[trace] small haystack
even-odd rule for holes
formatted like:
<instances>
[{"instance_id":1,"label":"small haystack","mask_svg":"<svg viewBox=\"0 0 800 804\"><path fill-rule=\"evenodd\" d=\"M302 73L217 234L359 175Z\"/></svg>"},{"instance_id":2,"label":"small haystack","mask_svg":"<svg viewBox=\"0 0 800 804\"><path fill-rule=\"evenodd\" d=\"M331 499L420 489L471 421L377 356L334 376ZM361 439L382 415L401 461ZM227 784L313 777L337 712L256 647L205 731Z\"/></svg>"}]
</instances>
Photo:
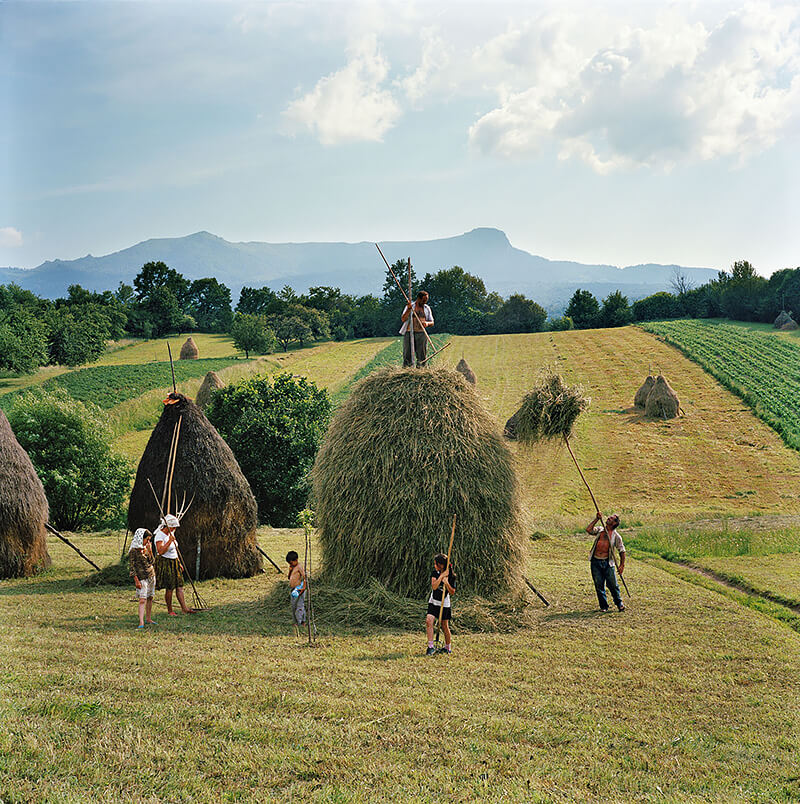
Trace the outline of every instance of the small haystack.
<instances>
[{"instance_id":1,"label":"small haystack","mask_svg":"<svg viewBox=\"0 0 800 804\"><path fill-rule=\"evenodd\" d=\"M647 398L655 383L655 379L652 375L648 375L642 385L635 394L634 402L634 406L640 408L645 408Z\"/></svg>"},{"instance_id":2,"label":"small haystack","mask_svg":"<svg viewBox=\"0 0 800 804\"><path fill-rule=\"evenodd\" d=\"M175 532L190 575L194 577L198 537L201 545L200 578L223 577L249 577L261 571L262 561L256 545L257 507L251 490L231 450L197 405L181 394L173 394L178 402L167 404L150 438L138 467L128 512L128 526L132 532L140 526L155 530L159 522L158 506L148 483L149 478L160 498L163 488L174 427L182 415L173 482L172 511L182 502L185 491L187 504L193 496L194 501Z\"/></svg>"},{"instance_id":3,"label":"small haystack","mask_svg":"<svg viewBox=\"0 0 800 804\"><path fill-rule=\"evenodd\" d=\"M792 321L791 314L785 310L782 310L780 314L776 318L774 321L774 328L779 329L783 328L783 326Z\"/></svg>"},{"instance_id":4,"label":"small haystack","mask_svg":"<svg viewBox=\"0 0 800 804\"><path fill-rule=\"evenodd\" d=\"M790 318L787 322L780 327L780 331L794 331L798 329L798 324L794 320Z\"/></svg>"},{"instance_id":5,"label":"small haystack","mask_svg":"<svg viewBox=\"0 0 800 804\"><path fill-rule=\"evenodd\" d=\"M27 577L50 566L51 560L47 551L45 526L49 518L49 509L43 486L28 455L17 440L4 413L0 409L0 578Z\"/></svg>"},{"instance_id":6,"label":"small haystack","mask_svg":"<svg viewBox=\"0 0 800 804\"><path fill-rule=\"evenodd\" d=\"M224 387L224 384L217 373L214 371L209 371L206 375L197 393L195 401L198 406L204 410L207 406L212 396L213 392Z\"/></svg>"},{"instance_id":7,"label":"small haystack","mask_svg":"<svg viewBox=\"0 0 800 804\"><path fill-rule=\"evenodd\" d=\"M199 358L199 351L197 346L192 337L190 335L181 347L179 355L179 359L184 360L194 360Z\"/></svg>"},{"instance_id":8,"label":"small haystack","mask_svg":"<svg viewBox=\"0 0 800 804\"><path fill-rule=\"evenodd\" d=\"M475 386L477 382L476 376L464 358L462 357L459 361L455 370L462 374L468 382Z\"/></svg>"},{"instance_id":9,"label":"small haystack","mask_svg":"<svg viewBox=\"0 0 800 804\"><path fill-rule=\"evenodd\" d=\"M441 366L422 371L389 367L375 372L359 382L333 419L318 454L312 474L315 505L327 582L359 589L372 577L394 593L410 597L426 596L433 554L447 549L453 515L458 515L454 549L461 595L478 594L494 598L519 590L521 542L517 483L510 454L490 416L482 406L476 392L459 373Z\"/></svg>"},{"instance_id":10,"label":"small haystack","mask_svg":"<svg viewBox=\"0 0 800 804\"><path fill-rule=\"evenodd\" d=\"M550 371L544 373L536 387L523 398L521 406L516 415L516 435L521 442L531 443L558 438L569 438L576 420L581 412L589 406L591 400L584 396L582 388L575 386L571 387L566 385L560 374Z\"/></svg>"},{"instance_id":11,"label":"small haystack","mask_svg":"<svg viewBox=\"0 0 800 804\"><path fill-rule=\"evenodd\" d=\"M680 407L678 395L671 387L664 376L659 374L656 379L653 387L647 397L645 408L645 412L648 417L667 419L677 417Z\"/></svg>"}]
</instances>

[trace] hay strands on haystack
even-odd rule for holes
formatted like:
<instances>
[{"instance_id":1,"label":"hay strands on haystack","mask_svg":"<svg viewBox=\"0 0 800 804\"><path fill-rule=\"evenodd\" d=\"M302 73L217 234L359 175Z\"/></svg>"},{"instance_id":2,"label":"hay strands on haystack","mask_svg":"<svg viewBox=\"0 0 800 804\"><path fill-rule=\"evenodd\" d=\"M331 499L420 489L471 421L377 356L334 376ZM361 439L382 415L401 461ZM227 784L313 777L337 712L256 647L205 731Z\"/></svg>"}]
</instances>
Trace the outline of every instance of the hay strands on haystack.
<instances>
[{"instance_id":1,"label":"hay strands on haystack","mask_svg":"<svg viewBox=\"0 0 800 804\"><path fill-rule=\"evenodd\" d=\"M435 638L436 648L438 651L439 645L440 630L443 613L444 602L447 592L446 588L442 590L442 594L438 617L436 623ZM447 554L447 558L445 570L445 574L449 572L456 525L456 515L454 512L453 516L450 540Z\"/></svg>"},{"instance_id":2,"label":"hay strands on haystack","mask_svg":"<svg viewBox=\"0 0 800 804\"><path fill-rule=\"evenodd\" d=\"M407 294L395 273L381 250L379 245L375 243L377 249L400 290L410 307L412 315L420 325L426 337L429 344L433 351L428 360L432 360L435 356L449 346L451 342L449 341L437 350L425 327L420 320L415 310L409 294ZM412 354L414 353L413 338L412 339ZM410 272L410 258L409 260L409 274ZM411 329L413 335L413 327Z\"/></svg>"},{"instance_id":3,"label":"hay strands on haystack","mask_svg":"<svg viewBox=\"0 0 800 804\"><path fill-rule=\"evenodd\" d=\"M156 502L163 522L170 509L172 500L172 483L174 474L178 443L183 416L180 416L175 426L169 452L163 492L160 501L149 478L147 480ZM191 584L193 596L193 608L197 610L207 609L208 607L204 600L199 595L192 576L189 572L187 564L180 550L177 540L174 541L179 560ZM179 521L185 516L194 501L194 495L187 505L185 491L181 504L174 514ZM198 566L199 564L199 552L200 546L198 541Z\"/></svg>"},{"instance_id":4,"label":"hay strands on haystack","mask_svg":"<svg viewBox=\"0 0 800 804\"><path fill-rule=\"evenodd\" d=\"M48 523L45 523L45 528L54 535L71 548L97 571L101 573L101 568L90 559L75 545L52 526Z\"/></svg>"}]
</instances>

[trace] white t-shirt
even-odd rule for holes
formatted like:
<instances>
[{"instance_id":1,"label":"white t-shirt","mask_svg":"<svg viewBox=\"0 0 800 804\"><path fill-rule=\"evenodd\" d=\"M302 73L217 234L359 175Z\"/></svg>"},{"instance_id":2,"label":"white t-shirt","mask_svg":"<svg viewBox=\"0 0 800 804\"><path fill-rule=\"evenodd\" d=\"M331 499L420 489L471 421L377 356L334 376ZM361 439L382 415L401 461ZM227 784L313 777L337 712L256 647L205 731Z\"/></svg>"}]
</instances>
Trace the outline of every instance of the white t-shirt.
<instances>
[{"instance_id":1,"label":"white t-shirt","mask_svg":"<svg viewBox=\"0 0 800 804\"><path fill-rule=\"evenodd\" d=\"M160 543L167 542L170 536L160 527L154 534L154 540L157 546ZM169 547L166 552L162 554L164 558L173 559L177 559L178 555L175 541Z\"/></svg>"},{"instance_id":2,"label":"white t-shirt","mask_svg":"<svg viewBox=\"0 0 800 804\"><path fill-rule=\"evenodd\" d=\"M426 303L424 306L424 316L421 317L424 321L432 323L434 322L431 309ZM401 323L402 325L399 331L401 335L405 334L409 326L409 322L414 318L412 313L407 320Z\"/></svg>"}]
</instances>

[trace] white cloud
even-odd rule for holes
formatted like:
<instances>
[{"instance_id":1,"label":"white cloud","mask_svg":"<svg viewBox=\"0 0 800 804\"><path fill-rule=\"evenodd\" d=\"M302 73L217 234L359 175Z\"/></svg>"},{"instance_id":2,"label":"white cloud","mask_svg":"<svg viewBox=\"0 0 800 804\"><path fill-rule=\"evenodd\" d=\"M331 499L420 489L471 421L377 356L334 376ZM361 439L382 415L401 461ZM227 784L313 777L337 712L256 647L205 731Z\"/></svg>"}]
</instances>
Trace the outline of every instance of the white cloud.
<instances>
[{"instance_id":1,"label":"white cloud","mask_svg":"<svg viewBox=\"0 0 800 804\"><path fill-rule=\"evenodd\" d=\"M381 141L385 133L393 127L401 115L400 107L389 89L385 88L389 72L389 64L379 50L376 36L369 33L348 49L348 61L345 67L319 80L312 91L290 103L283 114L293 128L304 128L315 134L323 145L333 145L351 142L370 141Z\"/></svg>"},{"instance_id":2,"label":"white cloud","mask_svg":"<svg viewBox=\"0 0 800 804\"><path fill-rule=\"evenodd\" d=\"M561 159L580 158L601 174L626 166L644 165L666 169L686 160L707 160L727 157L741 162L771 146L800 107L800 11L796 7L749 4L708 29L701 23L687 21L674 9L648 28L618 28L602 45L596 40L605 26L583 20L584 29L595 28L588 38L577 36L573 19L550 15L511 29L477 49L472 59L485 75L494 78L499 105L479 118L469 131L470 142L483 152L518 158L555 146Z\"/></svg>"},{"instance_id":3,"label":"white cloud","mask_svg":"<svg viewBox=\"0 0 800 804\"><path fill-rule=\"evenodd\" d=\"M403 79L397 82L403 90L410 102L416 103L422 100L430 92L432 83L446 69L451 57L450 48L434 27L428 27L421 30L422 50L420 64L416 69Z\"/></svg>"},{"instance_id":4,"label":"white cloud","mask_svg":"<svg viewBox=\"0 0 800 804\"><path fill-rule=\"evenodd\" d=\"M23 244L23 240L22 233L18 230L12 227L0 227L0 247L12 248L17 247L21 247Z\"/></svg>"}]
</instances>

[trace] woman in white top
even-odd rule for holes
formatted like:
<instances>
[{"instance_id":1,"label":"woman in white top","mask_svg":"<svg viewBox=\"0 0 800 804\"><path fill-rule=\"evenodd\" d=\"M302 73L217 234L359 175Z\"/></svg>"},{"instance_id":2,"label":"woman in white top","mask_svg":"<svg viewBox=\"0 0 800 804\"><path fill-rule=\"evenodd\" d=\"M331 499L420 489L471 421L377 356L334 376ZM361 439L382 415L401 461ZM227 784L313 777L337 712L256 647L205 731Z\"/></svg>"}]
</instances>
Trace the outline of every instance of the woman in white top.
<instances>
[{"instance_id":1,"label":"woman in white top","mask_svg":"<svg viewBox=\"0 0 800 804\"><path fill-rule=\"evenodd\" d=\"M190 609L185 602L183 585L183 567L180 562L175 534L175 530L180 526L180 521L173 515L167 515L162 522L154 537L157 556L156 563L156 589L165 589L165 602L167 606L169 616L177 616L173 608L173 590L175 590L183 613L188 614L196 613L195 609Z\"/></svg>"}]
</instances>

